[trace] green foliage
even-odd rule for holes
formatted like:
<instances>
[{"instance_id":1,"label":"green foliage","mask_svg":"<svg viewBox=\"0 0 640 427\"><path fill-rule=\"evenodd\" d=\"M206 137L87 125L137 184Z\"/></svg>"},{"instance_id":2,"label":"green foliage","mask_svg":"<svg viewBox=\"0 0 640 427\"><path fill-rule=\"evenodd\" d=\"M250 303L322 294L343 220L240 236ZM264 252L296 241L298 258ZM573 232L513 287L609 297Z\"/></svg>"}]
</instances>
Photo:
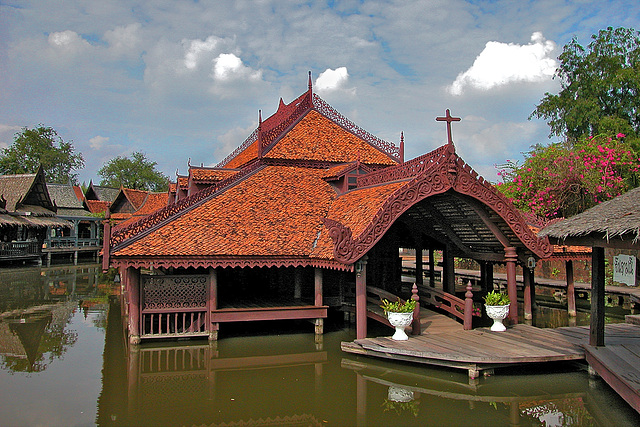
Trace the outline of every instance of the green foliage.
<instances>
[{"instance_id":1,"label":"green foliage","mask_svg":"<svg viewBox=\"0 0 640 427\"><path fill-rule=\"evenodd\" d=\"M484 298L486 305L493 306L501 306L510 304L509 296L500 292L493 291L488 293Z\"/></svg>"},{"instance_id":2,"label":"green foliage","mask_svg":"<svg viewBox=\"0 0 640 427\"><path fill-rule=\"evenodd\" d=\"M415 309L416 305L416 301L410 300L405 301L399 298L395 301L391 302L386 299L382 299L382 303L381 303L380 307L384 309L385 313L392 312L406 313L411 312Z\"/></svg>"},{"instance_id":3,"label":"green foliage","mask_svg":"<svg viewBox=\"0 0 640 427\"><path fill-rule=\"evenodd\" d=\"M510 198L519 209L549 218L568 217L576 214L603 201L611 199L638 185L640 181L640 161L623 134L619 134L615 137L600 136L581 138L572 144L568 142L554 143L547 146L537 145L526 154L523 166L513 162L502 165L499 173L505 183L499 183L497 189Z\"/></svg>"},{"instance_id":4,"label":"green foliage","mask_svg":"<svg viewBox=\"0 0 640 427\"><path fill-rule=\"evenodd\" d=\"M40 125L32 129L24 127L21 132L16 133L13 144L7 148L2 149L0 156L0 174L14 174L35 173L41 163L42 164L47 182L65 184L69 183L76 184L78 175L72 172L84 167L84 160L81 153L75 153L72 142L64 142L53 128Z\"/></svg>"},{"instance_id":5,"label":"green foliage","mask_svg":"<svg viewBox=\"0 0 640 427\"><path fill-rule=\"evenodd\" d=\"M168 177L161 172L156 170L157 163L149 160L146 157L142 152L134 152L130 158L119 156L104 164L97 174L102 177L100 185L113 187L117 188L121 186L126 188L158 192L166 191L168 188Z\"/></svg>"},{"instance_id":6,"label":"green foliage","mask_svg":"<svg viewBox=\"0 0 640 427\"><path fill-rule=\"evenodd\" d=\"M633 29L609 27L592 36L592 41L586 48L580 45L575 38L565 46L559 58L560 64L555 74L561 81L561 91L556 95L547 93L530 116L545 119L551 128L551 134L559 136L565 135L571 140L591 135L624 133L637 149L640 133L640 33Z\"/></svg>"}]
</instances>

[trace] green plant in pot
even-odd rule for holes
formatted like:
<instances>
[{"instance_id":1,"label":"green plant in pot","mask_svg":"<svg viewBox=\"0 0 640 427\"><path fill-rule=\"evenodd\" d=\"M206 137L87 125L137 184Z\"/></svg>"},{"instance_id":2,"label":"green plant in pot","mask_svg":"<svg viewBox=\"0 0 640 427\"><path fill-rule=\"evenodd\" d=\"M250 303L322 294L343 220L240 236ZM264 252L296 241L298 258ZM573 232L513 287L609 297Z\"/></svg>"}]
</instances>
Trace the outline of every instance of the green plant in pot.
<instances>
[{"instance_id":1,"label":"green plant in pot","mask_svg":"<svg viewBox=\"0 0 640 427\"><path fill-rule=\"evenodd\" d=\"M507 329L502 322L507 316L509 312L510 299L507 295L500 292L492 291L484 297L487 315L495 321L491 327L492 331L504 331Z\"/></svg>"},{"instance_id":2,"label":"green plant in pot","mask_svg":"<svg viewBox=\"0 0 640 427\"><path fill-rule=\"evenodd\" d=\"M398 298L397 300L392 302L386 299L382 299L381 307L384 311L390 324L397 330L391 338L395 340L407 340L408 337L404 330L404 328L410 325L413 319L413 312L416 306L416 301L410 300L405 301Z\"/></svg>"},{"instance_id":3,"label":"green plant in pot","mask_svg":"<svg viewBox=\"0 0 640 427\"><path fill-rule=\"evenodd\" d=\"M493 291L489 293L484 297L486 305L493 306L501 306L510 304L510 300L508 295L500 292Z\"/></svg>"}]
</instances>

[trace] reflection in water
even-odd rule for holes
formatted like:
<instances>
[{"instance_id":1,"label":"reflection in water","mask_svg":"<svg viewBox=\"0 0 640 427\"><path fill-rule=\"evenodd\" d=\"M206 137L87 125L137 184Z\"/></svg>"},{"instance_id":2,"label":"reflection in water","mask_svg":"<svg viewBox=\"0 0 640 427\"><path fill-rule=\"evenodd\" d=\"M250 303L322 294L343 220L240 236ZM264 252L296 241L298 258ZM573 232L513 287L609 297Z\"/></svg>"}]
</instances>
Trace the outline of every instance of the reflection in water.
<instances>
[{"instance_id":1,"label":"reflection in water","mask_svg":"<svg viewBox=\"0 0 640 427\"><path fill-rule=\"evenodd\" d=\"M76 333L66 328L72 315L79 307L86 311L93 305L106 302L105 296L101 297L96 284L97 266L80 268L76 267L67 268L6 270L0 273L0 346L1 364L4 370L15 372L40 372L46 369L54 360L62 358L67 349L75 344L78 338Z\"/></svg>"},{"instance_id":2,"label":"reflection in water","mask_svg":"<svg viewBox=\"0 0 640 427\"><path fill-rule=\"evenodd\" d=\"M353 340L355 331L334 317L327 320L323 345L317 346L304 322L228 324L216 346L204 341L156 342L128 348L118 297L110 297L111 289L97 283L97 265L93 271L82 268L31 269L12 273L0 272L0 350L2 357L0 384L4 396L0 403L0 417L5 425L88 425L94 423L101 426L158 425L265 425L316 426L390 425L640 425L640 418L600 380L590 379L586 373L564 366L541 372L513 370L471 382L465 372L381 361L342 353L339 342ZM391 334L391 329L371 324L371 334Z\"/></svg>"}]
</instances>

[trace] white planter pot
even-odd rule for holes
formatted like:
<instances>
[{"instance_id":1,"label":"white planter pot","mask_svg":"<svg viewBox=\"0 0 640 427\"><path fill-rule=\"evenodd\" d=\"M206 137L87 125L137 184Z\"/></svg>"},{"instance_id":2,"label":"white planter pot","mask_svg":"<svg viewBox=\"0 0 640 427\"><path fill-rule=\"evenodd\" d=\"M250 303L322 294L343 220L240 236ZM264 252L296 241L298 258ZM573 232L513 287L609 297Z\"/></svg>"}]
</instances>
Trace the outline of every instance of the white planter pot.
<instances>
[{"instance_id":1,"label":"white planter pot","mask_svg":"<svg viewBox=\"0 0 640 427\"><path fill-rule=\"evenodd\" d=\"M486 305L485 303L486 312L489 317L495 321L491 327L491 331L504 331L507 329L502 322L507 316L509 312L509 305L494 306Z\"/></svg>"},{"instance_id":2,"label":"white planter pot","mask_svg":"<svg viewBox=\"0 0 640 427\"><path fill-rule=\"evenodd\" d=\"M410 325L413 319L413 312L406 313L392 312L388 312L387 315L390 324L395 327L396 331L392 337L392 339L397 340L408 340L408 337L404 330L408 326Z\"/></svg>"}]
</instances>

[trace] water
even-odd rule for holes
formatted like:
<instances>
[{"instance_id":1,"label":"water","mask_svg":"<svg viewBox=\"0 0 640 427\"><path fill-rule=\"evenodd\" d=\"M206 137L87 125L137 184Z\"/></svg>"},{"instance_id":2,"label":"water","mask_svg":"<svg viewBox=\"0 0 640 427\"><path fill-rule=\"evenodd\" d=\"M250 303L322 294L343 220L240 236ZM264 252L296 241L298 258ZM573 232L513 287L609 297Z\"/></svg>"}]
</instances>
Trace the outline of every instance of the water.
<instances>
[{"instance_id":1,"label":"water","mask_svg":"<svg viewBox=\"0 0 640 427\"><path fill-rule=\"evenodd\" d=\"M640 425L640 417L600 380L569 364L500 371L495 375L470 384L466 372L374 360L340 352L340 341L353 340L356 332L336 318L328 320L322 345L315 344L311 323L275 322L222 325L218 345L209 345L207 341L145 343L132 352L126 345L117 297L111 296L115 287L99 285L97 266L0 271L0 424L4 426L169 425L285 425L315 426L326 425L493 425ZM391 333L384 327L370 324L371 333ZM547 316L553 323L564 321L557 312Z\"/></svg>"}]
</instances>

